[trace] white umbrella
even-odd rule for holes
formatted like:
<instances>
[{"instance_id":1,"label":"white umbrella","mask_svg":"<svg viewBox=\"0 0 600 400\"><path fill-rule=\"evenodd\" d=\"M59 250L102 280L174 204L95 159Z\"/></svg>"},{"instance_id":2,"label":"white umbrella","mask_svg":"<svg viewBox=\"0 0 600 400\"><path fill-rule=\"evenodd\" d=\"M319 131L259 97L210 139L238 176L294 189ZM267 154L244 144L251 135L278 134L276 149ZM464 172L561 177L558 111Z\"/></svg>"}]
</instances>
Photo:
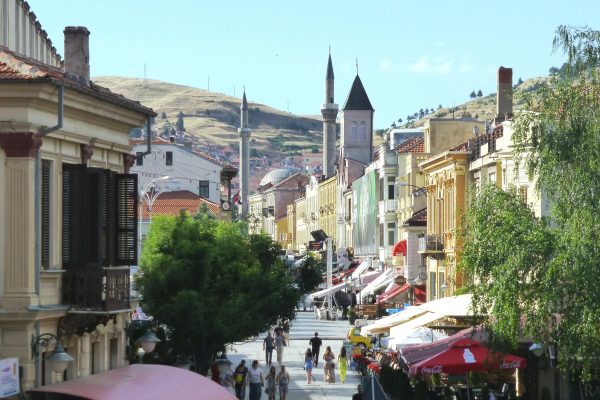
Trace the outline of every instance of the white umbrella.
<instances>
[{"instance_id":1,"label":"white umbrella","mask_svg":"<svg viewBox=\"0 0 600 400\"><path fill-rule=\"evenodd\" d=\"M444 338L448 336L442 333L437 332L432 329L423 327L418 327L406 335L401 336L397 337L393 337L389 338L388 343L388 348L396 350L400 349L409 345L416 344L420 344L433 342Z\"/></svg>"}]
</instances>

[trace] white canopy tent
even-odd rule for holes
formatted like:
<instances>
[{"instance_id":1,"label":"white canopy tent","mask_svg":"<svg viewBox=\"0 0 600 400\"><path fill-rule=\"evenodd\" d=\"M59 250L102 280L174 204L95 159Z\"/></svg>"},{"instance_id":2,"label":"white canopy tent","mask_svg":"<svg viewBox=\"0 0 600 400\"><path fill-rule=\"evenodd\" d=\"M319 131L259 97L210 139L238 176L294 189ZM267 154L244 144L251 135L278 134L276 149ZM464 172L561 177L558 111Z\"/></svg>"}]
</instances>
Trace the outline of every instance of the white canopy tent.
<instances>
[{"instance_id":1,"label":"white canopy tent","mask_svg":"<svg viewBox=\"0 0 600 400\"><path fill-rule=\"evenodd\" d=\"M388 333L391 327L393 326L409 320L425 313L426 311L417 306L410 306L399 312L389 316L384 317L367 326L362 327L361 331L361 335L365 336L373 334Z\"/></svg>"},{"instance_id":2,"label":"white canopy tent","mask_svg":"<svg viewBox=\"0 0 600 400\"><path fill-rule=\"evenodd\" d=\"M351 276L351 280L358 279L371 265L371 258L368 258L363 261L359 265L353 272Z\"/></svg>"},{"instance_id":3,"label":"white canopy tent","mask_svg":"<svg viewBox=\"0 0 600 400\"><path fill-rule=\"evenodd\" d=\"M402 336L389 337L387 342L387 346L389 349L398 350L404 347L414 344L420 344L433 342L445 338L449 336L429 328L419 327L414 329L406 335Z\"/></svg>"},{"instance_id":4,"label":"white canopy tent","mask_svg":"<svg viewBox=\"0 0 600 400\"><path fill-rule=\"evenodd\" d=\"M390 269L380 275L372 281L364 288L359 292L358 301L362 304L362 299L366 296L373 293L377 290L383 287L388 286L390 282L393 278L394 270Z\"/></svg>"},{"instance_id":5,"label":"white canopy tent","mask_svg":"<svg viewBox=\"0 0 600 400\"><path fill-rule=\"evenodd\" d=\"M314 299L322 298L328 296L328 295L332 295L337 292L344 289L348 286L348 283L342 283L337 285L329 287L313 293L310 296Z\"/></svg>"},{"instance_id":6,"label":"white canopy tent","mask_svg":"<svg viewBox=\"0 0 600 400\"><path fill-rule=\"evenodd\" d=\"M471 316L470 306L472 298L472 294L461 295L442 298L425 303L419 306L421 308L426 311L437 313L446 316Z\"/></svg>"},{"instance_id":7,"label":"white canopy tent","mask_svg":"<svg viewBox=\"0 0 600 400\"><path fill-rule=\"evenodd\" d=\"M441 319L445 316L437 313L427 312L415 318L400 324L390 327L390 336L395 337L400 337L409 335L414 329L426 326L428 324Z\"/></svg>"}]
</instances>

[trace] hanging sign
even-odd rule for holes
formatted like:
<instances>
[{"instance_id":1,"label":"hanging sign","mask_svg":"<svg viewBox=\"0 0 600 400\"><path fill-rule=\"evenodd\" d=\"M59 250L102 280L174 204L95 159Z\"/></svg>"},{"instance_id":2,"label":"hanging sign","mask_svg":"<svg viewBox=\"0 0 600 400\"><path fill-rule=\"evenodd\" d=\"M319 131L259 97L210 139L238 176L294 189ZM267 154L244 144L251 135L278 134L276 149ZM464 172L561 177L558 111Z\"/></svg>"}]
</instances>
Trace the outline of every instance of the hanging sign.
<instances>
[{"instance_id":1,"label":"hanging sign","mask_svg":"<svg viewBox=\"0 0 600 400\"><path fill-rule=\"evenodd\" d=\"M18 358L8 358L6 359L0 359L0 398L4 398L16 395L20 393L19 380L19 362Z\"/></svg>"}]
</instances>

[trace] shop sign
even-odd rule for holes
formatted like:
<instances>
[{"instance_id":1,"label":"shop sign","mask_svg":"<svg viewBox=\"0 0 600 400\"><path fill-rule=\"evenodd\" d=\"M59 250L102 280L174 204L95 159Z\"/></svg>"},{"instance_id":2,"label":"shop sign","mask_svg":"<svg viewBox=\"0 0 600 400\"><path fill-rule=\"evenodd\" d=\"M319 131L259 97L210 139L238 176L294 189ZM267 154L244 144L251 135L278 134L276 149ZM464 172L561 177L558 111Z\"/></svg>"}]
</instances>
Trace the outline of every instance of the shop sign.
<instances>
[{"instance_id":1,"label":"shop sign","mask_svg":"<svg viewBox=\"0 0 600 400\"><path fill-rule=\"evenodd\" d=\"M323 242L319 241L309 241L309 249L315 251L317 251L322 250L323 246Z\"/></svg>"},{"instance_id":2,"label":"shop sign","mask_svg":"<svg viewBox=\"0 0 600 400\"><path fill-rule=\"evenodd\" d=\"M19 362L18 358L8 358L6 359L0 359L0 398L4 398L16 395L20 393L19 380Z\"/></svg>"}]
</instances>

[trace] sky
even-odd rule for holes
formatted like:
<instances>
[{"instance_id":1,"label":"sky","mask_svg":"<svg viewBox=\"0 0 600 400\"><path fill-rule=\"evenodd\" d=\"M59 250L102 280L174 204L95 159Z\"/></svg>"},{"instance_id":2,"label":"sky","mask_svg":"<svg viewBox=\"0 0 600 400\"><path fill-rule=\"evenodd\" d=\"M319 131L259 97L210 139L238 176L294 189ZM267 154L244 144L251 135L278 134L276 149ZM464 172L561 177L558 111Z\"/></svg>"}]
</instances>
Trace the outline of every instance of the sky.
<instances>
[{"instance_id":1,"label":"sky","mask_svg":"<svg viewBox=\"0 0 600 400\"><path fill-rule=\"evenodd\" d=\"M564 55L552 52L552 41L558 25L587 26L600 31L600 0L507 0L495 2L480 0L433 0L429 2L406 0L374 0L370 2L350 0L265 0L247 1L181 0L177 1L151 0L28 0L29 4L62 56L64 26L86 26L90 31L90 60L92 76L142 77L191 86L240 97L244 86L249 101L264 104L299 115L319 115L324 98L327 58L330 47L335 76L335 101L342 109L357 70L375 110L374 128L388 128L392 122L425 108L449 107L467 102L472 90L482 90L484 95L496 92L496 74L499 66L512 67L514 80L548 75L549 67L563 65Z\"/></svg>"}]
</instances>

